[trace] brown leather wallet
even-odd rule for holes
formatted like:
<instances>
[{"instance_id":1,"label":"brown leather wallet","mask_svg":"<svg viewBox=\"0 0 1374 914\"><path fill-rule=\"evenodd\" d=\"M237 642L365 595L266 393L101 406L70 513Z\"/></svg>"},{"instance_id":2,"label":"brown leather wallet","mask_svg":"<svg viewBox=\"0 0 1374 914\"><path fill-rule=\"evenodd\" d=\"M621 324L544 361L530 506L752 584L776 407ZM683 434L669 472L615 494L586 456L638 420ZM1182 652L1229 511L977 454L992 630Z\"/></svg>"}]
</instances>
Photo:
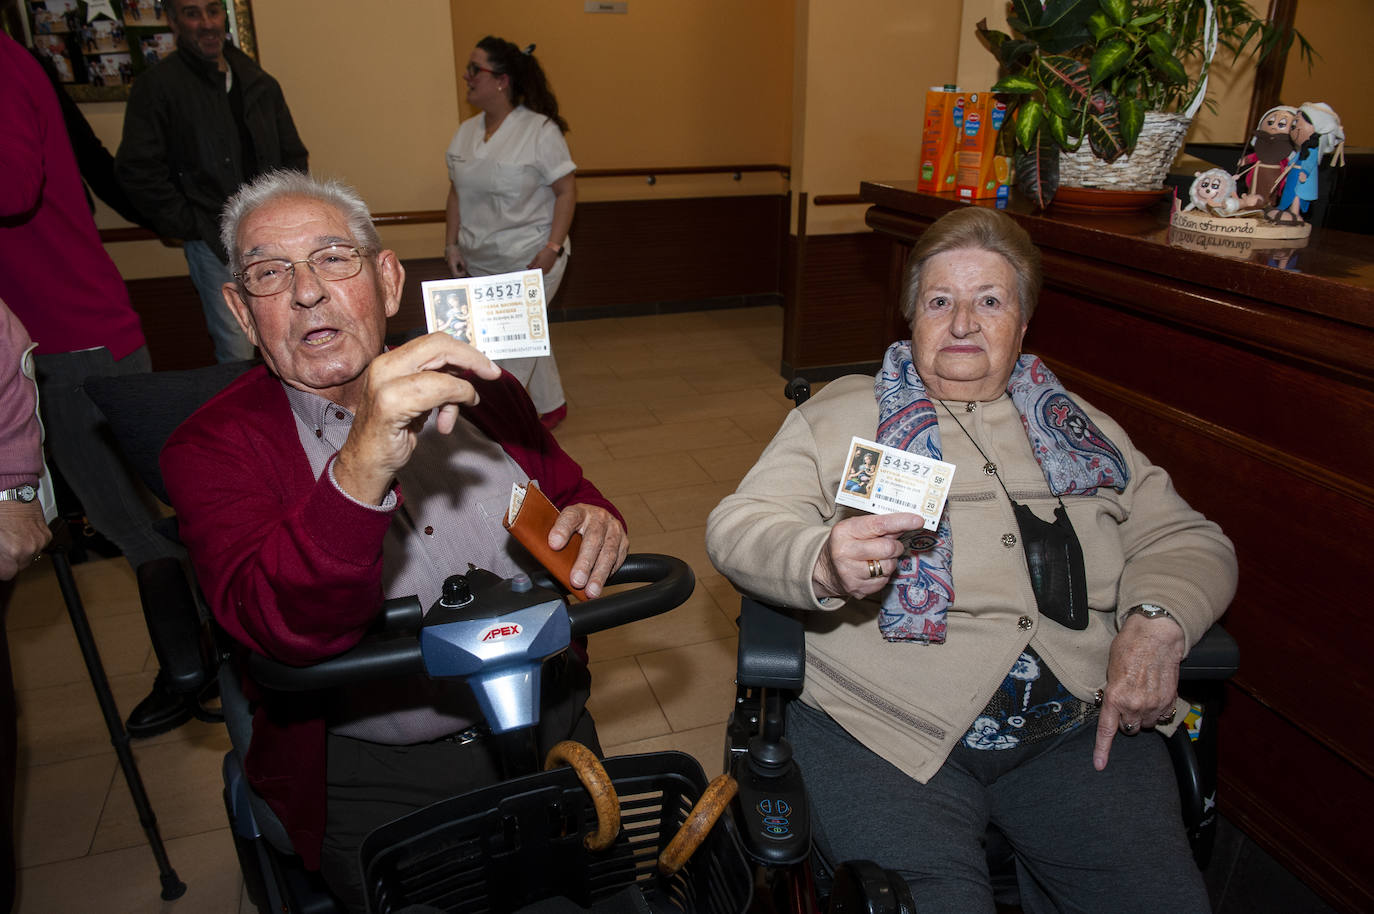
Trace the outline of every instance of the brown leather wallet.
<instances>
[{"instance_id":1,"label":"brown leather wallet","mask_svg":"<svg viewBox=\"0 0 1374 914\"><path fill-rule=\"evenodd\" d=\"M512 491L511 503L503 522L505 527L543 567L577 598L584 601L589 599L582 589L574 587L571 582L571 570L580 550L583 536L575 531L562 549L554 551L548 544L548 536L560 512L534 482L525 485L515 484Z\"/></svg>"}]
</instances>

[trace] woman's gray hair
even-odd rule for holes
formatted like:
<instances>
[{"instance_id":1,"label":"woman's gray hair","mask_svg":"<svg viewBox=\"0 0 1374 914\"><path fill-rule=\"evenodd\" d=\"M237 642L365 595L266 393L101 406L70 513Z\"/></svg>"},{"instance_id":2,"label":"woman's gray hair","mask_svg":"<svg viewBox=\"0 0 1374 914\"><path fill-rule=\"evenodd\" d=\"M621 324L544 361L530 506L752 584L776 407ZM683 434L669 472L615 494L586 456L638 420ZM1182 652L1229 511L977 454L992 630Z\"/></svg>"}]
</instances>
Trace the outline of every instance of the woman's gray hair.
<instances>
[{"instance_id":1,"label":"woman's gray hair","mask_svg":"<svg viewBox=\"0 0 1374 914\"><path fill-rule=\"evenodd\" d=\"M903 313L909 324L913 320L924 266L933 257L939 254L960 249L977 249L999 254L1007 260L1016 276L1018 298L1023 320L1028 323L1037 305L1042 281L1041 255L1028 233L1010 217L997 210L976 206L961 206L938 219L919 238L907 260L901 302Z\"/></svg>"},{"instance_id":2,"label":"woman's gray hair","mask_svg":"<svg viewBox=\"0 0 1374 914\"><path fill-rule=\"evenodd\" d=\"M366 204L352 187L334 179L321 179L290 169L277 169L264 174L245 185L226 202L221 217L221 241L230 258L230 271L236 273L242 270L243 264L237 245L238 229L244 219L261 207L280 199L295 198L314 200L333 206L344 216L355 243L364 254L374 254L381 250L381 242Z\"/></svg>"}]
</instances>

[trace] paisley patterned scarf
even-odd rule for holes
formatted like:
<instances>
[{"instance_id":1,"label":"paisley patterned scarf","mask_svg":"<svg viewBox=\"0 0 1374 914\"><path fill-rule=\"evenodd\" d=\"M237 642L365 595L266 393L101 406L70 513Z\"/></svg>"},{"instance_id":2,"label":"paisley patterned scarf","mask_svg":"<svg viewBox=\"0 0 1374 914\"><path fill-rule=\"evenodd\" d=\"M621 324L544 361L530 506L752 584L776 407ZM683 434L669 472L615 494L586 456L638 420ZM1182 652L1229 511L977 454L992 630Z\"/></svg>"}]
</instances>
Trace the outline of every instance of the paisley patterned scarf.
<instances>
[{"instance_id":1,"label":"paisley patterned scarf","mask_svg":"<svg viewBox=\"0 0 1374 914\"><path fill-rule=\"evenodd\" d=\"M1037 356L1021 355L1014 368L1007 389L1020 416L1035 457L1054 496L1092 494L1101 486L1123 491L1130 479L1122 454L1067 394L1059 380ZM954 602L952 534L948 507L942 516L931 548L906 553L900 560L884 596L878 624L885 640L938 644L946 640L946 609ZM877 439L881 444L942 460L939 429L935 408L913 363L909 339L891 344L874 382L879 411Z\"/></svg>"}]
</instances>

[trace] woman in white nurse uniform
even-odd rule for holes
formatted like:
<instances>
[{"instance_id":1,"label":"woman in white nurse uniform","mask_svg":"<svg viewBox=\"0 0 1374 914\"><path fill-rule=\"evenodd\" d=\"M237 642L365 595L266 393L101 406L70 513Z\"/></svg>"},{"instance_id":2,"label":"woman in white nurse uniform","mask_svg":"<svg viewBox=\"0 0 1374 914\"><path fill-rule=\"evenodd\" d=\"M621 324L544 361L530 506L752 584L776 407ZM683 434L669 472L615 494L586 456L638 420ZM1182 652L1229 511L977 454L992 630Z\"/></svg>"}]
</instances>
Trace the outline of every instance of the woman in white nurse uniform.
<instances>
[{"instance_id":1,"label":"woman in white nurse uniform","mask_svg":"<svg viewBox=\"0 0 1374 914\"><path fill-rule=\"evenodd\" d=\"M460 125L446 153L451 184L446 205L445 258L454 277L486 275L538 268L544 272L546 302L554 300L571 252L568 234L576 202L575 167L562 133L568 129L541 67L533 55L533 44L523 50L503 39L487 36L473 50L463 78L468 86L467 100L481 112ZM552 430L566 415L566 402L554 356L504 359L498 363L518 378L527 389L545 425Z\"/></svg>"}]
</instances>

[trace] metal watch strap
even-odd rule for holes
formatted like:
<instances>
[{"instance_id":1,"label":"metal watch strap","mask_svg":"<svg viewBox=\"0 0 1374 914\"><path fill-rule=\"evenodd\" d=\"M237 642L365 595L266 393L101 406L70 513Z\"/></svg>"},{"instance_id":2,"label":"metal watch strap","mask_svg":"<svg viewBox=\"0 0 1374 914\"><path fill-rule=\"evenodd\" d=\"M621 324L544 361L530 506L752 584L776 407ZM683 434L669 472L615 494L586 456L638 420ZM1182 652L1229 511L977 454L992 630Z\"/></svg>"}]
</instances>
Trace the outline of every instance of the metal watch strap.
<instances>
[{"instance_id":1,"label":"metal watch strap","mask_svg":"<svg viewBox=\"0 0 1374 914\"><path fill-rule=\"evenodd\" d=\"M1123 619L1132 615L1141 615L1148 619L1167 618L1177 623L1177 619L1166 609L1155 604L1145 603L1141 603L1129 608L1124 615Z\"/></svg>"},{"instance_id":2,"label":"metal watch strap","mask_svg":"<svg viewBox=\"0 0 1374 914\"><path fill-rule=\"evenodd\" d=\"M0 501L15 501L26 504L35 501L37 496L37 492L36 487L30 484L26 484L18 486L0 491Z\"/></svg>"}]
</instances>

